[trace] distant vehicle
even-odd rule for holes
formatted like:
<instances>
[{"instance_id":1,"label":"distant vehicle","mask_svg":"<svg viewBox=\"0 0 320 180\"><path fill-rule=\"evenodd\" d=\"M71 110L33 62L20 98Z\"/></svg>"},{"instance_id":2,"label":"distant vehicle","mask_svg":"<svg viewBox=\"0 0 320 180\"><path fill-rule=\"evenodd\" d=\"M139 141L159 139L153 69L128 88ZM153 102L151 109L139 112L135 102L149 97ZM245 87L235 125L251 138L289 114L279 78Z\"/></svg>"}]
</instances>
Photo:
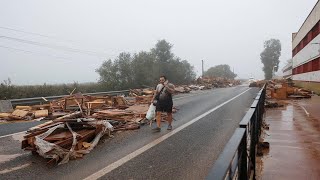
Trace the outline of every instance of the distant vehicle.
<instances>
[{"instance_id":1,"label":"distant vehicle","mask_svg":"<svg viewBox=\"0 0 320 180\"><path fill-rule=\"evenodd\" d=\"M248 79L249 83L256 82L257 80L253 78L255 77L249 77L249 81Z\"/></svg>"}]
</instances>

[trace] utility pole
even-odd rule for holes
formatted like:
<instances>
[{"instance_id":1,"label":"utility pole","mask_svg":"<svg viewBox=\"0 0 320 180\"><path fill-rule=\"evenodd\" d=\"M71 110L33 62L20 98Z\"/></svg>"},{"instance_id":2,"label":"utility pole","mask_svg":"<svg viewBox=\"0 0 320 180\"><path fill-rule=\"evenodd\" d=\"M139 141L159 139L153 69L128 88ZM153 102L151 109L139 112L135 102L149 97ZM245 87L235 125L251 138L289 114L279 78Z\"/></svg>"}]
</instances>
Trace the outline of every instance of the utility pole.
<instances>
[{"instance_id":1,"label":"utility pole","mask_svg":"<svg viewBox=\"0 0 320 180\"><path fill-rule=\"evenodd\" d=\"M204 60L202 60L202 79L204 76Z\"/></svg>"},{"instance_id":2,"label":"utility pole","mask_svg":"<svg viewBox=\"0 0 320 180\"><path fill-rule=\"evenodd\" d=\"M234 74L234 66L233 68L233 76ZM233 79L234 79L234 78L233 77Z\"/></svg>"}]
</instances>

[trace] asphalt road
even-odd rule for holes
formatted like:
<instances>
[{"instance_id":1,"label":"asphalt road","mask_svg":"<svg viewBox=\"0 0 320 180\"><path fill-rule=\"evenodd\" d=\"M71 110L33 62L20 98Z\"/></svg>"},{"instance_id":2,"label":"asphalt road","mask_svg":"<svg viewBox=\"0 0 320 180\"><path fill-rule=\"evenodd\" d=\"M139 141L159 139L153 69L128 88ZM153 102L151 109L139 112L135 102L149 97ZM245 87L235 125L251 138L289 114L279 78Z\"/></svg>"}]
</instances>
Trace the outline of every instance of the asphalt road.
<instances>
[{"instance_id":1,"label":"asphalt road","mask_svg":"<svg viewBox=\"0 0 320 180\"><path fill-rule=\"evenodd\" d=\"M97 178L104 179L204 179L215 161L248 109L257 93L258 89L245 86L237 86L237 87L200 91L194 93L181 95L174 97L174 105L180 110L174 114L173 131L166 131L166 123L162 124L162 131L158 133L153 133L149 126L143 126L138 130L121 132L115 133L113 138L106 138L101 141L95 149L81 159L70 161L66 164L54 167L50 167L46 166L46 160L43 158L20 149L20 144L23 134L18 134L0 138L0 179L85 179L83 178L93 179ZM27 123L24 130L20 123L18 130L23 131L30 127ZM8 129L7 132L16 133L17 129L13 130ZM4 125L0 125L1 133Z\"/></svg>"}]
</instances>

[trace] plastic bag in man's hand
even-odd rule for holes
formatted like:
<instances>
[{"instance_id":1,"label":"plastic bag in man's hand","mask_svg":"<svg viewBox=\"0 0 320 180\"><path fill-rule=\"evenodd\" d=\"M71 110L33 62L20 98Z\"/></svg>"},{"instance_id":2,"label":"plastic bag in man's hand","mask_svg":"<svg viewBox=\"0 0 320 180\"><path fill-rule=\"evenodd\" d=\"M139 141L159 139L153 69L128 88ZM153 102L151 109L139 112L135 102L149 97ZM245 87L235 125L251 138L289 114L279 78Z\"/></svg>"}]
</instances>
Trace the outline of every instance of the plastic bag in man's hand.
<instances>
[{"instance_id":1,"label":"plastic bag in man's hand","mask_svg":"<svg viewBox=\"0 0 320 180\"><path fill-rule=\"evenodd\" d=\"M149 107L148 112L147 110L146 118L149 120L153 120L155 117L156 111L155 113L156 108L152 103Z\"/></svg>"}]
</instances>

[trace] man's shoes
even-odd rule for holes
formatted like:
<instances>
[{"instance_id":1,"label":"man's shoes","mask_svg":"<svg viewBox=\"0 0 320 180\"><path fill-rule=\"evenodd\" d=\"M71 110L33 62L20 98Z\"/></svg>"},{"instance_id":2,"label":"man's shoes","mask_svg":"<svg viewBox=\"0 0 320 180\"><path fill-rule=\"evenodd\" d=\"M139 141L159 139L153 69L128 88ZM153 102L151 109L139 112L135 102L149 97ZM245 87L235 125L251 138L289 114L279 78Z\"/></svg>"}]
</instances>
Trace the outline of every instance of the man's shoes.
<instances>
[{"instance_id":1,"label":"man's shoes","mask_svg":"<svg viewBox=\"0 0 320 180\"><path fill-rule=\"evenodd\" d=\"M160 127L156 127L152 129L154 132L160 132L161 130L161 128Z\"/></svg>"},{"instance_id":2,"label":"man's shoes","mask_svg":"<svg viewBox=\"0 0 320 180\"><path fill-rule=\"evenodd\" d=\"M169 124L167 128L167 130L172 130L172 125Z\"/></svg>"}]
</instances>

